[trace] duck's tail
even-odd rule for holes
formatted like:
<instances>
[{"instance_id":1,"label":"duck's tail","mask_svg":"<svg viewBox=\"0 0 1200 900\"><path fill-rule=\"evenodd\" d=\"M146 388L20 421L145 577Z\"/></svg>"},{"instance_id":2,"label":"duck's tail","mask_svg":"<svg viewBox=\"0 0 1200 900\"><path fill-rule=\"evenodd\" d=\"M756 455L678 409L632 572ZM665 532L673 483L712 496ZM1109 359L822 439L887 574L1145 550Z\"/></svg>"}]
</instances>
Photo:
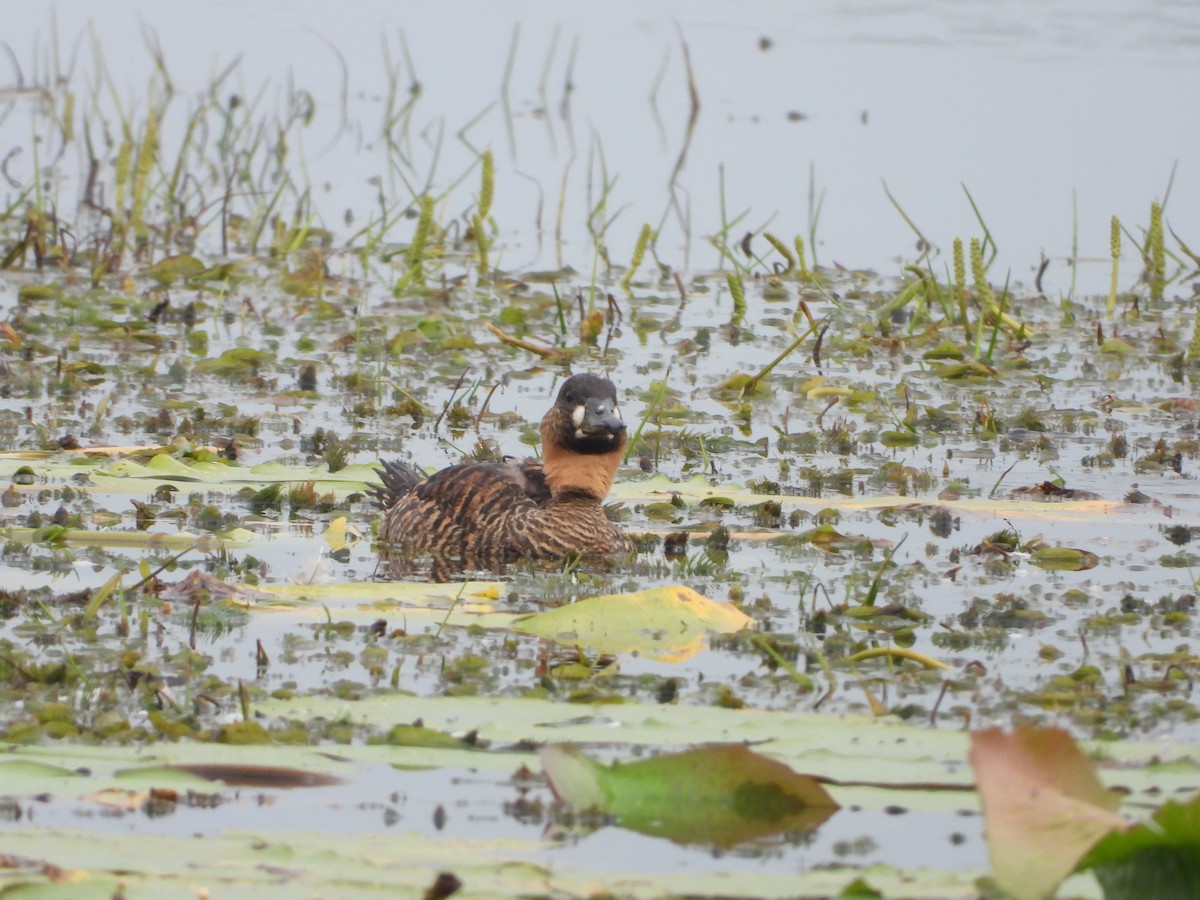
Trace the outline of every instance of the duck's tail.
<instances>
[{"instance_id":1,"label":"duck's tail","mask_svg":"<svg viewBox=\"0 0 1200 900\"><path fill-rule=\"evenodd\" d=\"M389 509L397 502L411 492L414 487L427 476L417 468L405 462L381 460L381 468L374 469L380 476L382 485L369 485L368 492L379 507L385 510Z\"/></svg>"}]
</instances>

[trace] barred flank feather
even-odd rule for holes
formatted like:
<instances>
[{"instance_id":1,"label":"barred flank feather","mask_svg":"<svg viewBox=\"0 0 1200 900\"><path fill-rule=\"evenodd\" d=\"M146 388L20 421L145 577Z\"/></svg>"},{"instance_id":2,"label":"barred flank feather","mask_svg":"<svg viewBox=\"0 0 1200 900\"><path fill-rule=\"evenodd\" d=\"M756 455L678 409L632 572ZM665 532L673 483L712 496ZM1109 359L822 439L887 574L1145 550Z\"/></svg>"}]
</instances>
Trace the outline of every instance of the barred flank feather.
<instances>
[{"instance_id":1,"label":"barred flank feather","mask_svg":"<svg viewBox=\"0 0 1200 900\"><path fill-rule=\"evenodd\" d=\"M434 557L433 578L445 579L454 568L496 567L521 558L556 559L577 553L626 554L633 552L632 541L606 518L601 502L607 494L626 442L625 426L616 411L615 390L609 381L591 376L574 376L565 383L556 403L541 423L545 464L464 463L425 477L411 465L385 462L380 472L384 484L372 493L387 510L380 534L384 557L428 554ZM584 404L601 425L592 426L590 418L581 426Z\"/></svg>"}]
</instances>

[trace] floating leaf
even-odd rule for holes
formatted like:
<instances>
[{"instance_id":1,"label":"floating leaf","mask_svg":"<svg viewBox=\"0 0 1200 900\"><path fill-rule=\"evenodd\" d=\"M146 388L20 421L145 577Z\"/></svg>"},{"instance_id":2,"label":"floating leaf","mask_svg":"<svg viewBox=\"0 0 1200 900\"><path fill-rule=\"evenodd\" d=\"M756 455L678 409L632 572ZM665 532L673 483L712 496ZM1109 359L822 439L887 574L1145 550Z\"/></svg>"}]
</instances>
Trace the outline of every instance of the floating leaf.
<instances>
[{"instance_id":1,"label":"floating leaf","mask_svg":"<svg viewBox=\"0 0 1200 900\"><path fill-rule=\"evenodd\" d=\"M339 516L330 522L323 536L331 551L337 552L345 548L347 536L347 520L345 516Z\"/></svg>"},{"instance_id":2,"label":"floating leaf","mask_svg":"<svg viewBox=\"0 0 1200 900\"><path fill-rule=\"evenodd\" d=\"M940 365L935 365L934 369L937 375L948 380L985 379L994 379L997 374L996 370L979 361L968 360L963 362Z\"/></svg>"},{"instance_id":3,"label":"floating leaf","mask_svg":"<svg viewBox=\"0 0 1200 900\"><path fill-rule=\"evenodd\" d=\"M572 744L556 744L542 747L538 754L556 798L577 809L598 811L614 817L622 827L684 843L702 843L724 848L750 839L784 831L810 830L825 821L840 807L812 777L797 773L784 764L740 745L709 746L606 767L593 760Z\"/></svg>"},{"instance_id":4,"label":"floating leaf","mask_svg":"<svg viewBox=\"0 0 1200 900\"><path fill-rule=\"evenodd\" d=\"M177 281L190 279L205 271L205 266L200 260L186 253L173 256L167 257L145 270L145 275L165 285L170 285Z\"/></svg>"},{"instance_id":5,"label":"floating leaf","mask_svg":"<svg viewBox=\"0 0 1200 900\"><path fill-rule=\"evenodd\" d=\"M1042 898L1050 894L1094 844L1108 832L1126 827L1127 821L1115 812L1120 803L1120 797L1104 788L1087 759L1067 732L1053 728L1017 728L1011 735L995 728L973 733L970 757L983 803L989 852L996 880L1003 890L1020 900Z\"/></svg>"},{"instance_id":6,"label":"floating leaf","mask_svg":"<svg viewBox=\"0 0 1200 900\"><path fill-rule=\"evenodd\" d=\"M238 763L226 764L183 764L171 767L213 781L220 781L231 786L248 787L283 788L326 786L344 783L345 779L329 774L287 767Z\"/></svg>"},{"instance_id":7,"label":"floating leaf","mask_svg":"<svg viewBox=\"0 0 1200 900\"><path fill-rule=\"evenodd\" d=\"M419 747L441 749L473 749L471 745L449 734L419 725L396 725L386 735L385 742L391 746Z\"/></svg>"},{"instance_id":8,"label":"floating leaf","mask_svg":"<svg viewBox=\"0 0 1200 900\"><path fill-rule=\"evenodd\" d=\"M1110 833L1100 841L1080 864L1079 870L1092 869L1103 887L1107 898L1152 897L1158 900L1188 900L1200 896L1200 797L1194 797L1187 803L1168 802L1154 813L1150 823L1140 823L1130 830Z\"/></svg>"},{"instance_id":9,"label":"floating leaf","mask_svg":"<svg viewBox=\"0 0 1200 900\"><path fill-rule=\"evenodd\" d=\"M934 348L924 353L923 358L927 360L946 360L950 359L958 361L964 359L965 354L963 348L955 342L949 339L945 339Z\"/></svg>"},{"instance_id":10,"label":"floating leaf","mask_svg":"<svg viewBox=\"0 0 1200 900\"><path fill-rule=\"evenodd\" d=\"M1100 348L1101 353L1123 356L1127 356L1137 353L1137 347L1121 339L1110 338L1103 341Z\"/></svg>"},{"instance_id":11,"label":"floating leaf","mask_svg":"<svg viewBox=\"0 0 1200 900\"><path fill-rule=\"evenodd\" d=\"M711 600L684 586L676 585L627 594L599 596L516 620L514 629L572 646L582 646L603 653L641 652L653 658L677 661L688 658L701 649L707 632L734 633L755 623L733 605Z\"/></svg>"},{"instance_id":12,"label":"floating leaf","mask_svg":"<svg viewBox=\"0 0 1200 900\"><path fill-rule=\"evenodd\" d=\"M842 535L832 524L823 524L800 535L800 539L809 541L824 550L834 552L850 550L857 546L865 538Z\"/></svg>"},{"instance_id":13,"label":"floating leaf","mask_svg":"<svg viewBox=\"0 0 1200 900\"><path fill-rule=\"evenodd\" d=\"M198 374L209 374L225 378L247 378L257 373L262 366L274 360L274 355L267 351L244 347L236 347L224 351L219 357L201 360L196 363L195 370Z\"/></svg>"},{"instance_id":14,"label":"floating leaf","mask_svg":"<svg viewBox=\"0 0 1200 900\"><path fill-rule=\"evenodd\" d=\"M62 295L62 286L57 284L28 284L20 287L17 292L18 299L22 302L30 302L59 299Z\"/></svg>"},{"instance_id":15,"label":"floating leaf","mask_svg":"<svg viewBox=\"0 0 1200 900\"><path fill-rule=\"evenodd\" d=\"M919 436L913 432L909 431L886 430L880 433L880 441L884 446L889 448L914 446L919 443Z\"/></svg>"},{"instance_id":16,"label":"floating leaf","mask_svg":"<svg viewBox=\"0 0 1200 900\"><path fill-rule=\"evenodd\" d=\"M1069 571L1080 571L1093 568L1099 564L1099 558L1096 554L1089 551L1064 547L1041 547L1034 551L1030 560L1032 564L1048 570Z\"/></svg>"}]
</instances>

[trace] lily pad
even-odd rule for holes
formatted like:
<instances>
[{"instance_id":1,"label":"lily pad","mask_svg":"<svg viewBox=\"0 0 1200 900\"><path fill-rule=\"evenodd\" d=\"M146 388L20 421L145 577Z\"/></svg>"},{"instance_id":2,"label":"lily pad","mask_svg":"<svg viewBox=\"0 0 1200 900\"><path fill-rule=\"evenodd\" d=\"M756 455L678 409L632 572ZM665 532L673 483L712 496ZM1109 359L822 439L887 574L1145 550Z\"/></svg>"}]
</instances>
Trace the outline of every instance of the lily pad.
<instances>
[{"instance_id":1,"label":"lily pad","mask_svg":"<svg viewBox=\"0 0 1200 900\"><path fill-rule=\"evenodd\" d=\"M514 629L572 646L581 646L603 653L641 652L652 658L676 661L689 658L701 649L708 633L732 633L754 625L754 621L731 604L711 600L684 586L676 585L633 593L600 596L515 620Z\"/></svg>"},{"instance_id":2,"label":"lily pad","mask_svg":"<svg viewBox=\"0 0 1200 900\"><path fill-rule=\"evenodd\" d=\"M683 843L701 843L725 848L753 838L785 831L809 831L824 822L840 807L817 781L742 745L709 746L605 767L571 745L556 744L543 747L538 755L557 798L578 810L599 812L614 817L620 826Z\"/></svg>"},{"instance_id":3,"label":"lily pad","mask_svg":"<svg viewBox=\"0 0 1200 900\"><path fill-rule=\"evenodd\" d=\"M1017 900L1036 900L1050 894L1100 838L1112 831L1127 828L1128 822L1116 812L1121 797L1103 787L1093 768L1068 734L1060 729L1019 728L1010 734L996 728L973 733L970 757L984 805L989 851L997 883Z\"/></svg>"}]
</instances>

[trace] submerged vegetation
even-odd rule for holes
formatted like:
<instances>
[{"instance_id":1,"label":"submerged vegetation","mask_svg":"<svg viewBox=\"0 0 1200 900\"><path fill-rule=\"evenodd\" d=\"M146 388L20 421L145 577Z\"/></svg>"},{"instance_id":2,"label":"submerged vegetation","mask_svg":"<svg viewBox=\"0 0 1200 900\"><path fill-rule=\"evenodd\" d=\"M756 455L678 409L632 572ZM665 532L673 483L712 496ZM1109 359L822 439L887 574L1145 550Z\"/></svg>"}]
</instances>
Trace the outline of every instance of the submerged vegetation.
<instances>
[{"instance_id":1,"label":"submerged vegetation","mask_svg":"<svg viewBox=\"0 0 1200 900\"><path fill-rule=\"evenodd\" d=\"M824 196L812 182L807 217L785 210L757 225L745 211L722 221L697 224L715 255L704 269L663 239L668 221L692 238L675 193L663 214L621 197L597 139L582 188L564 174L553 224L555 269L511 266L529 224L503 198L520 177L499 152L476 148L462 171L439 170L442 130L420 129L421 85L407 62L386 87L370 169L353 173L374 195L333 226L306 171L318 103L300 87L242 94L233 64L197 93L180 88L151 41L155 71L143 93L125 99L101 60L17 79L0 122L8 190L0 211L0 467L5 587L0 593L0 735L8 745L328 744L450 753L395 757L410 766L501 750L526 763L545 730L488 736L489 720L465 698L536 702L540 714L576 720L569 703L597 710L695 707L696 731L613 739L578 727L562 739L669 748L695 740L800 737L769 713L812 712L811 729L847 711L947 732L993 724L1058 724L1084 739L1197 739L1194 554L1200 309L1190 285L1199 260L1165 220L1169 186L1137 227L1113 218L1108 296L1056 296L992 270L999 240L967 191L980 233L949 236L949 261L894 202L919 240L919 255L891 273L819 265L817 232ZM638 560L619 570L529 565L500 580L440 586L375 582L371 536L379 518L365 491L380 455L432 466L462 458L537 453L536 419L561 377L604 370L616 380L632 436L610 512L638 542ZM564 241L569 191L586 198L586 249ZM509 803L513 822L544 824L551 812ZM611 227L620 215L643 224L624 242ZM689 130L701 108L689 68ZM547 611L573 611L571 625L547 625ZM895 765L895 782L926 782ZM589 828L559 811L562 830ZM603 616L582 600L605 595Z\"/></svg>"}]
</instances>

